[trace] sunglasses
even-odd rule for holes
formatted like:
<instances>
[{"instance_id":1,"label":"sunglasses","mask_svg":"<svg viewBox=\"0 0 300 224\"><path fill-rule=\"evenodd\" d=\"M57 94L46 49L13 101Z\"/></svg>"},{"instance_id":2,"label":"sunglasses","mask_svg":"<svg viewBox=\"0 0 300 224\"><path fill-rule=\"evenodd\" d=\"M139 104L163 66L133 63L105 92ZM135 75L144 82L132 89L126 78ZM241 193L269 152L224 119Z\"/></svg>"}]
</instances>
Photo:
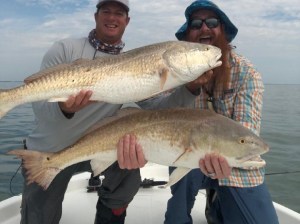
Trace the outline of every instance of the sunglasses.
<instances>
[{"instance_id":1,"label":"sunglasses","mask_svg":"<svg viewBox=\"0 0 300 224\"><path fill-rule=\"evenodd\" d=\"M192 29L196 30L197 29L201 29L201 28L203 24L204 23L205 23L207 27L211 29L211 28L215 28L219 26L220 22L220 20L216 18L209 18L205 19L194 19L189 22L189 28Z\"/></svg>"}]
</instances>

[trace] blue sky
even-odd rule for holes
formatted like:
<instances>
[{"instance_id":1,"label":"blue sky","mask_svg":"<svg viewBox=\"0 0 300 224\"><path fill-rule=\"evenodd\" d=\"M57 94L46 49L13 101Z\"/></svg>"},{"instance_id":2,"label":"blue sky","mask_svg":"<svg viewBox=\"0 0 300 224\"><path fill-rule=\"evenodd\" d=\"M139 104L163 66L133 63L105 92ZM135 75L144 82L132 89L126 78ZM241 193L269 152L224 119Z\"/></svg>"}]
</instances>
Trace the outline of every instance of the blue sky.
<instances>
[{"instance_id":1,"label":"blue sky","mask_svg":"<svg viewBox=\"0 0 300 224\"><path fill-rule=\"evenodd\" d=\"M97 0L9 0L0 2L0 81L15 80L22 80L26 77L38 71L43 55L54 41L69 37L79 37L86 36L95 25L93 15ZM280 84L300 84L300 70L298 66L300 55L300 7L299 0L270 0L266 1L256 0L214 0L227 14L235 25L239 28L239 32L233 43L236 47L236 52L245 56L252 61L256 68L261 72L265 83ZM184 10L193 1L181 0L130 0L131 9L130 13L131 21L126 31L123 39L126 44L126 50L152 43L170 40L175 40L174 34L184 21Z\"/></svg>"}]
</instances>

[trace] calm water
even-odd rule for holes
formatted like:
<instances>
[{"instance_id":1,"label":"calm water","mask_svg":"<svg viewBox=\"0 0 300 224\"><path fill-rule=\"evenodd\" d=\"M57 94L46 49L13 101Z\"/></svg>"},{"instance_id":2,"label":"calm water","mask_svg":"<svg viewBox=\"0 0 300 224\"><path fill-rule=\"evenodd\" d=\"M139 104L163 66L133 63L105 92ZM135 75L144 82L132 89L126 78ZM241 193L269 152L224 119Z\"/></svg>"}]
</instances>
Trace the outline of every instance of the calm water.
<instances>
[{"instance_id":1,"label":"calm water","mask_svg":"<svg viewBox=\"0 0 300 224\"><path fill-rule=\"evenodd\" d=\"M262 125L261 136L268 142L271 147L271 151L262 157L267 161L267 173L271 173L300 171L299 163L300 159L300 107L299 103L300 95L300 85L266 85L264 100L263 120ZM5 199L11 196L10 189L16 194L21 192L23 181L19 172L10 185L10 181L19 165L19 161L5 155L6 152L12 149L22 148L22 139L29 133L33 126L33 118L31 106L27 104L18 107L9 112L4 118L0 120L0 201ZM300 172L298 173L268 175L266 178L273 200L300 213L300 195L298 191L300 187ZM0 88L7 88L18 85L21 83L9 82L0 82Z\"/></svg>"}]
</instances>

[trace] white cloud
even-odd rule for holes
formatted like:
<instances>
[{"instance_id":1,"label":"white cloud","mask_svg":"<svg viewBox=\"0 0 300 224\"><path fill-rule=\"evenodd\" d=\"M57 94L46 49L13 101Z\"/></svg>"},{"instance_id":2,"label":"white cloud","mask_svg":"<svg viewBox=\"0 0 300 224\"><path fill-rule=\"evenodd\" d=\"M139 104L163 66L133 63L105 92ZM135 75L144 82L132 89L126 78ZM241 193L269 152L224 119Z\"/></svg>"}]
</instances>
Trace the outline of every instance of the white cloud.
<instances>
[{"instance_id":1,"label":"white cloud","mask_svg":"<svg viewBox=\"0 0 300 224\"><path fill-rule=\"evenodd\" d=\"M85 4L93 3L96 1L86 0L17 0L15 1L19 3L28 6L39 6L51 9L58 9L65 5L71 5L76 7Z\"/></svg>"}]
</instances>

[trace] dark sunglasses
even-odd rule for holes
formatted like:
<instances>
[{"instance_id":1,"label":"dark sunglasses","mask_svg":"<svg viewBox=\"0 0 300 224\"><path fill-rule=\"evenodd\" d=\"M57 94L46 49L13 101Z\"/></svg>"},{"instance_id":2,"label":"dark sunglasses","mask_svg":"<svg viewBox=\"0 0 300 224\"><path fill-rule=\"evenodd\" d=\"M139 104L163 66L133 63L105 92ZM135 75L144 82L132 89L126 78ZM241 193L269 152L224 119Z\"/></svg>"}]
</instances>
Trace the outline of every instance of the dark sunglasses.
<instances>
[{"instance_id":1,"label":"dark sunglasses","mask_svg":"<svg viewBox=\"0 0 300 224\"><path fill-rule=\"evenodd\" d=\"M215 18L209 18L205 19L194 19L189 22L189 28L192 29L201 29L201 28L203 24L204 23L205 23L207 27L211 29L211 28L215 28L219 26L220 22L219 19Z\"/></svg>"}]
</instances>

